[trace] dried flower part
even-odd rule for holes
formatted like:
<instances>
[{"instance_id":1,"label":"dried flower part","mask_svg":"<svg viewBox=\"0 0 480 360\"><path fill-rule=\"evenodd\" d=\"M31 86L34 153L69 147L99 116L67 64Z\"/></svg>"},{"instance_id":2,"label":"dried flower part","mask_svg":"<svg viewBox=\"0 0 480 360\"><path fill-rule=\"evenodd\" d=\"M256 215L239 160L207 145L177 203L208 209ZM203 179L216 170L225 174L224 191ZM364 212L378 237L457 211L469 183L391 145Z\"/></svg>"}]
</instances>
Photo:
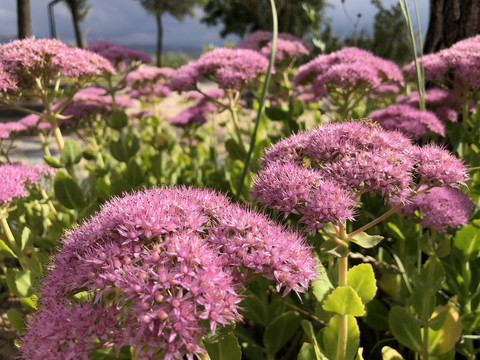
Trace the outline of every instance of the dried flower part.
<instances>
[{"instance_id":1,"label":"dried flower part","mask_svg":"<svg viewBox=\"0 0 480 360\"><path fill-rule=\"evenodd\" d=\"M3 179L0 188L0 205L5 204L16 198L24 197L28 195L29 187L33 184L37 184L43 176L50 176L54 174L54 170L45 165L40 165L28 166L16 163L4 163L0 165L0 178Z\"/></svg>"},{"instance_id":2,"label":"dried flower part","mask_svg":"<svg viewBox=\"0 0 480 360\"><path fill-rule=\"evenodd\" d=\"M314 230L323 226L329 222L336 223L354 219L355 207L359 204L353 199L354 193L345 189L316 171L290 163L282 164L274 163L260 171L254 182L252 192L253 196L268 207L283 212L303 215L299 221L305 224L308 230Z\"/></svg>"},{"instance_id":3,"label":"dried flower part","mask_svg":"<svg viewBox=\"0 0 480 360\"><path fill-rule=\"evenodd\" d=\"M107 73L113 74L115 71L109 61L98 55L82 49L70 48L60 41L53 39L41 39L35 40L29 37L28 39L16 40L5 44L0 47L0 57L3 68L16 83L19 89L29 91L36 86L36 79L41 79L43 86L48 86L49 82L57 79L61 77L66 77L78 80L89 80L94 77Z\"/></svg>"},{"instance_id":4,"label":"dried flower part","mask_svg":"<svg viewBox=\"0 0 480 360\"><path fill-rule=\"evenodd\" d=\"M414 196L408 204L401 208L400 212L407 216L412 216L417 209L420 213L421 217L421 225L424 227L430 227L440 232L445 232L449 229L453 228L458 228L468 223L469 217L474 208L474 204L469 197L460 190L448 187L438 187L432 189L425 193Z\"/></svg>"},{"instance_id":5,"label":"dried flower part","mask_svg":"<svg viewBox=\"0 0 480 360\"><path fill-rule=\"evenodd\" d=\"M378 57L367 51L352 47L349 47L327 55L321 55L315 59L301 66L294 78L295 85L308 85L313 83L313 89L317 97L322 97L327 95L326 91L329 87L342 88L347 87L362 91L374 91L382 85L393 84L403 84L404 80L401 71L395 63Z\"/></svg>"},{"instance_id":6,"label":"dried flower part","mask_svg":"<svg viewBox=\"0 0 480 360\"><path fill-rule=\"evenodd\" d=\"M116 69L123 70L130 65L135 62L144 63L151 63L152 59L150 55L140 50L133 49L126 47L114 42L106 40L100 40L93 42L88 46L87 50L98 54L107 59L114 65Z\"/></svg>"},{"instance_id":7,"label":"dried flower part","mask_svg":"<svg viewBox=\"0 0 480 360\"><path fill-rule=\"evenodd\" d=\"M433 112L418 109L406 104L394 104L382 109L374 110L368 117L379 123L384 128L388 130L397 130L404 134L417 140L430 133L435 133L444 136L445 134L445 127L444 125Z\"/></svg>"},{"instance_id":8,"label":"dried flower part","mask_svg":"<svg viewBox=\"0 0 480 360\"><path fill-rule=\"evenodd\" d=\"M286 230L265 217L232 204L227 198L212 191L181 188L162 188L141 191L106 203L92 219L68 233L63 240L63 246L50 266L50 271L43 284L39 310L29 324L21 349L24 359L39 359L48 354L53 359L86 358L88 352L100 345L114 345L117 350L126 345L136 346L136 358L182 359L185 355L190 359L203 350L198 347L198 340L220 326L240 320L238 312L239 295L249 274L260 274L276 282L277 288L285 287L285 291L302 292L316 276L315 269L317 264L303 238ZM74 296L84 290L89 296L83 300ZM84 313L79 325L73 320L78 318L80 308ZM59 304L55 311L50 311L52 303Z\"/></svg>"},{"instance_id":9,"label":"dried flower part","mask_svg":"<svg viewBox=\"0 0 480 360\"><path fill-rule=\"evenodd\" d=\"M253 50L245 49L237 49L219 48L202 55L199 59L179 68L173 77L170 86L171 89L177 91L185 91L194 90L198 81L205 78L218 83L219 87L223 89L228 89L239 90L244 86L268 70L268 61L266 57Z\"/></svg>"},{"instance_id":10,"label":"dried flower part","mask_svg":"<svg viewBox=\"0 0 480 360\"><path fill-rule=\"evenodd\" d=\"M302 40L288 33L278 33L275 58L276 65L283 62L290 63L295 58L304 55L308 55L310 52L310 47ZM236 46L239 48L255 50L268 57L271 53L273 36L272 32L259 30L252 33L245 39Z\"/></svg>"}]
</instances>

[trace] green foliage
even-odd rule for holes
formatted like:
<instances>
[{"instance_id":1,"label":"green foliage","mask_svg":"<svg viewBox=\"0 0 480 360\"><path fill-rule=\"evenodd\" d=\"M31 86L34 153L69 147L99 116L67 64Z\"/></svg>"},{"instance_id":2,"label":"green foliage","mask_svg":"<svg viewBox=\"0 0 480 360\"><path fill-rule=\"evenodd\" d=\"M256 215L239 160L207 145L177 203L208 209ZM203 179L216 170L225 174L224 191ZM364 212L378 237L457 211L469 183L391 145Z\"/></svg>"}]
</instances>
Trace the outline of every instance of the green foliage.
<instances>
[{"instance_id":1,"label":"green foliage","mask_svg":"<svg viewBox=\"0 0 480 360\"><path fill-rule=\"evenodd\" d=\"M213 343L205 343L205 347L211 360L240 360L242 354L237 338L233 333L229 333L222 338L218 341Z\"/></svg>"},{"instance_id":2,"label":"green foliage","mask_svg":"<svg viewBox=\"0 0 480 360\"><path fill-rule=\"evenodd\" d=\"M266 30L271 31L272 27L272 14L269 0L208 0L204 10L205 16L200 20L210 26L222 24L221 36L224 37L230 34L235 34L240 36L244 36L249 33L258 30ZM310 27L319 28L322 22L324 9L326 5L326 1L322 0L313 0L295 1L291 0L285 1L275 0L278 14L279 31L283 32L287 32L295 35L301 37L309 31ZM312 18L304 11L303 4L307 4L313 13Z\"/></svg>"}]
</instances>

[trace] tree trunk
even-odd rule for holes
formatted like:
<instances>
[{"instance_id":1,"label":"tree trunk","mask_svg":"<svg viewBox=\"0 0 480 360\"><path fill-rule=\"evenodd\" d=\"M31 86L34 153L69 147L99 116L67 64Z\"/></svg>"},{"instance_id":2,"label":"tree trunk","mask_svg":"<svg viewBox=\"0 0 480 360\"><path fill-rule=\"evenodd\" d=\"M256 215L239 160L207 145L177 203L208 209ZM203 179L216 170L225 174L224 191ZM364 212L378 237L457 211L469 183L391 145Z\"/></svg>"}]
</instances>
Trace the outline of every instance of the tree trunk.
<instances>
[{"instance_id":1,"label":"tree trunk","mask_svg":"<svg viewBox=\"0 0 480 360\"><path fill-rule=\"evenodd\" d=\"M424 47L424 53L432 53L449 47L460 40L480 34L480 0L430 0L430 19Z\"/></svg>"},{"instance_id":2,"label":"tree trunk","mask_svg":"<svg viewBox=\"0 0 480 360\"><path fill-rule=\"evenodd\" d=\"M162 55L163 35L163 31L161 15L162 15L158 10L155 15L156 19L157 27L157 37L156 58L156 63L158 67L162 67Z\"/></svg>"},{"instance_id":3,"label":"tree trunk","mask_svg":"<svg viewBox=\"0 0 480 360\"><path fill-rule=\"evenodd\" d=\"M31 28L30 5L30 0L17 0L17 13L18 35L18 39L26 38L31 36Z\"/></svg>"},{"instance_id":4,"label":"tree trunk","mask_svg":"<svg viewBox=\"0 0 480 360\"><path fill-rule=\"evenodd\" d=\"M81 29L80 26L80 21L78 15L78 8L77 1L75 0L71 0L70 3L70 9L71 11L74 28L77 45L78 48L82 48L84 47Z\"/></svg>"}]
</instances>

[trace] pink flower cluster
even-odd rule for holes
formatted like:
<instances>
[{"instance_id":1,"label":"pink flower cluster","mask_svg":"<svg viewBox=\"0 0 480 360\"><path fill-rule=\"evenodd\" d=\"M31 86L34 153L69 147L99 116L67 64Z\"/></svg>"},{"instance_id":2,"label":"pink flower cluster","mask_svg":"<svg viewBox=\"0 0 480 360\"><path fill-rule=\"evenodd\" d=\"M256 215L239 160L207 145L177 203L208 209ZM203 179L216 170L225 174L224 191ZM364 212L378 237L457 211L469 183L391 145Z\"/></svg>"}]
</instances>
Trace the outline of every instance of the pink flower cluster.
<instances>
[{"instance_id":1,"label":"pink flower cluster","mask_svg":"<svg viewBox=\"0 0 480 360\"><path fill-rule=\"evenodd\" d=\"M425 93L425 103L427 108L431 111L435 113L437 117L443 121L447 121L458 122L458 116L457 111L460 106L458 99L448 91L438 88L427 89ZM396 103L407 105L418 108L419 104L419 95L417 91L413 91L408 97L400 97Z\"/></svg>"},{"instance_id":2,"label":"pink flower cluster","mask_svg":"<svg viewBox=\"0 0 480 360\"><path fill-rule=\"evenodd\" d=\"M311 230L322 226L329 222L341 222L353 219L357 196L364 193L378 193L387 200L394 198L404 203L412 194L412 190L418 181L423 181L428 187L443 186L457 187L467 180L467 170L463 163L447 151L434 145L418 146L412 145L409 139L399 132L385 130L371 123L350 121L341 123L327 124L313 131L297 134L278 142L266 151L262 159L263 168L256 177L252 192L254 196L269 207L289 213L303 214L301 221Z\"/></svg>"},{"instance_id":3,"label":"pink flower cluster","mask_svg":"<svg viewBox=\"0 0 480 360\"><path fill-rule=\"evenodd\" d=\"M91 51L98 54L107 59L119 70L123 70L131 64L134 63L151 63L152 59L150 55L142 51L129 48L108 40L99 40L94 42L93 42L88 46L87 50Z\"/></svg>"},{"instance_id":4,"label":"pink flower cluster","mask_svg":"<svg viewBox=\"0 0 480 360\"><path fill-rule=\"evenodd\" d=\"M129 86L126 91L132 98L150 102L158 100L158 98L164 98L170 96L170 90L168 86L171 78L175 72L175 70L167 67L161 68L153 66L141 66L139 69L129 72L125 79L125 81Z\"/></svg>"},{"instance_id":5,"label":"pink flower cluster","mask_svg":"<svg viewBox=\"0 0 480 360\"><path fill-rule=\"evenodd\" d=\"M267 71L268 65L268 61L266 57L253 50L247 49L239 49L219 48L202 55L199 59L188 64L178 69L171 80L170 89L177 91L185 91L194 90L198 82L203 79L211 80L217 83L221 89L228 89L239 90L244 86Z\"/></svg>"},{"instance_id":6,"label":"pink flower cluster","mask_svg":"<svg viewBox=\"0 0 480 360\"><path fill-rule=\"evenodd\" d=\"M75 48L70 48L60 41L53 39L29 39L17 40L5 44L0 47L0 60L2 69L16 85L19 89L29 91L31 88L36 86L35 78L41 78L44 86L61 77L74 79L87 80L108 73L113 74L115 71L109 61L102 57L89 51ZM9 88L11 89L14 84L10 83ZM1 74L0 78L5 78Z\"/></svg>"},{"instance_id":7,"label":"pink flower cluster","mask_svg":"<svg viewBox=\"0 0 480 360\"><path fill-rule=\"evenodd\" d=\"M288 33L278 33L277 44L275 59L276 66L277 65L282 62L287 62L286 66L295 59L294 58L304 55L308 55L310 52L310 47L302 40ZM250 49L255 50L267 57L269 57L271 52L273 35L270 31L256 31L252 33L245 39L237 45L237 48Z\"/></svg>"},{"instance_id":8,"label":"pink flower cluster","mask_svg":"<svg viewBox=\"0 0 480 360\"><path fill-rule=\"evenodd\" d=\"M19 132L21 132L27 130L27 126L21 122L16 121L12 121L10 122L0 123L0 141L1 143L1 139L7 139L14 136Z\"/></svg>"},{"instance_id":9,"label":"pink flower cluster","mask_svg":"<svg viewBox=\"0 0 480 360\"><path fill-rule=\"evenodd\" d=\"M421 223L423 227L430 227L440 232L445 232L450 228L458 228L463 225L467 224L470 215L474 207L473 203L468 196L461 191L457 189L446 187L439 187L431 189L428 193L419 194L413 197L411 201L401 209L401 213L407 216L412 216L417 209L420 213L421 217Z\"/></svg>"},{"instance_id":10,"label":"pink flower cluster","mask_svg":"<svg viewBox=\"0 0 480 360\"><path fill-rule=\"evenodd\" d=\"M51 168L45 165L40 165L28 166L16 163L4 163L0 165L0 178L2 179L2 183L0 187L0 205L6 204L16 198L28 196L29 186L33 184L37 184L43 176L51 176L55 172Z\"/></svg>"},{"instance_id":11,"label":"pink flower cluster","mask_svg":"<svg viewBox=\"0 0 480 360\"><path fill-rule=\"evenodd\" d=\"M392 62L378 57L367 51L353 47L349 47L327 55L322 55L300 67L294 78L295 85L306 85L313 84L312 89L314 93L317 97L324 97L328 95L330 91L338 88L354 90L365 92L374 92L383 85L396 85L403 84L404 81L402 73L396 64Z\"/></svg>"},{"instance_id":12,"label":"pink flower cluster","mask_svg":"<svg viewBox=\"0 0 480 360\"><path fill-rule=\"evenodd\" d=\"M193 359L194 354L205 352L198 345L200 337L241 319L238 305L245 282L250 275L261 275L274 281L278 289L285 286L285 291L303 292L316 277L317 264L303 238L274 223L266 217L233 204L224 196L212 191L182 188L154 188L111 200L90 220L68 233L63 239L63 245L54 259L43 283L39 310L27 325L28 330L20 350L24 359L88 359L87 353L100 346L114 345L117 351L125 345L135 346L135 358L150 359Z\"/></svg>"},{"instance_id":13,"label":"pink flower cluster","mask_svg":"<svg viewBox=\"0 0 480 360\"><path fill-rule=\"evenodd\" d=\"M473 91L477 91L480 87L480 35L465 39L460 41L448 48L432 54L425 55L420 62L423 63L423 67L425 71L425 80L438 82L452 88L455 93L461 96ZM404 71L411 76L415 76L415 67L413 62L404 68Z\"/></svg>"},{"instance_id":14,"label":"pink flower cluster","mask_svg":"<svg viewBox=\"0 0 480 360\"><path fill-rule=\"evenodd\" d=\"M384 128L388 130L397 130L410 137L417 140L430 133L435 133L444 136L445 134L445 126L437 117L434 113L426 110L420 110L409 105L405 104L395 104L384 108L373 111L368 117L379 123Z\"/></svg>"}]
</instances>

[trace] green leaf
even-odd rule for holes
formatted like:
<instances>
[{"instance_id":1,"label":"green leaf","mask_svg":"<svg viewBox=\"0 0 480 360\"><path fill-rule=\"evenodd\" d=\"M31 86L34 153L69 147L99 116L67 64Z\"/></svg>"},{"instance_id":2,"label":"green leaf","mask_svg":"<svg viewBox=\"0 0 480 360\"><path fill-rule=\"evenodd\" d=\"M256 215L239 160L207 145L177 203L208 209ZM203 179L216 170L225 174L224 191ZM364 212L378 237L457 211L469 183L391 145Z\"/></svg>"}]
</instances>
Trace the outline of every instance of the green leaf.
<instances>
[{"instance_id":1,"label":"green leaf","mask_svg":"<svg viewBox=\"0 0 480 360\"><path fill-rule=\"evenodd\" d=\"M432 295L439 291L445 281L445 272L443 266L441 262L438 258L429 258L424 265L421 271L420 275L416 275L413 280L414 280L415 287L430 295ZM433 272L433 276L429 283L429 287L427 289L427 283L428 275L429 271L432 266L434 267Z\"/></svg>"},{"instance_id":2,"label":"green leaf","mask_svg":"<svg viewBox=\"0 0 480 360\"><path fill-rule=\"evenodd\" d=\"M244 314L245 318L258 324L266 327L268 320L268 316L266 307L264 302L261 301L257 296L253 294L249 294L248 296L243 299L240 306L248 310Z\"/></svg>"},{"instance_id":3,"label":"green leaf","mask_svg":"<svg viewBox=\"0 0 480 360\"><path fill-rule=\"evenodd\" d=\"M87 160L94 160L98 152L90 148L83 151L83 157Z\"/></svg>"},{"instance_id":4,"label":"green leaf","mask_svg":"<svg viewBox=\"0 0 480 360\"><path fill-rule=\"evenodd\" d=\"M141 168L133 158L128 161L126 173L127 171L127 181L134 187L136 187L142 184L144 179L142 170Z\"/></svg>"},{"instance_id":5,"label":"green leaf","mask_svg":"<svg viewBox=\"0 0 480 360\"><path fill-rule=\"evenodd\" d=\"M298 360L311 360L316 359L318 360L318 357L316 356L314 346L310 343L303 343L303 344L298 354L297 359Z\"/></svg>"},{"instance_id":6,"label":"green leaf","mask_svg":"<svg viewBox=\"0 0 480 360\"><path fill-rule=\"evenodd\" d=\"M75 182L71 176L62 171L58 171L55 176L54 183L54 187L55 195L61 204L65 206L70 209L81 208L85 206L87 201L79 185Z\"/></svg>"},{"instance_id":7,"label":"green leaf","mask_svg":"<svg viewBox=\"0 0 480 360\"><path fill-rule=\"evenodd\" d=\"M478 220L473 220L470 224L465 226L461 230L457 231L453 242L454 247L460 249L464 255L466 259L472 259L477 258L479 253L480 247L480 219L476 219Z\"/></svg>"},{"instance_id":8,"label":"green leaf","mask_svg":"<svg viewBox=\"0 0 480 360\"><path fill-rule=\"evenodd\" d=\"M459 314L453 305L443 305L437 307L433 315L433 319L443 312L447 313L440 329L437 330L429 329L428 345L430 354L436 356L444 354L448 352L454 348L462 333L462 326Z\"/></svg>"},{"instance_id":9,"label":"green leaf","mask_svg":"<svg viewBox=\"0 0 480 360\"><path fill-rule=\"evenodd\" d=\"M46 156L46 154L43 158L46 164L53 168L62 168L65 166L61 163L56 159L50 156Z\"/></svg>"},{"instance_id":10,"label":"green leaf","mask_svg":"<svg viewBox=\"0 0 480 360\"><path fill-rule=\"evenodd\" d=\"M290 113L292 118L297 118L301 116L304 113L305 107L304 101L302 99L298 99L293 106L294 107L290 107Z\"/></svg>"},{"instance_id":11,"label":"green leaf","mask_svg":"<svg viewBox=\"0 0 480 360\"><path fill-rule=\"evenodd\" d=\"M376 281L374 273L373 268L370 264L360 264L355 266L348 270L347 279L347 284L352 287L361 299L364 305L366 304L374 298L377 290Z\"/></svg>"},{"instance_id":12,"label":"green leaf","mask_svg":"<svg viewBox=\"0 0 480 360\"><path fill-rule=\"evenodd\" d=\"M280 315L271 321L266 328L263 337L263 342L268 354L274 355L290 340L300 327L301 317L296 311L289 311Z\"/></svg>"},{"instance_id":13,"label":"green leaf","mask_svg":"<svg viewBox=\"0 0 480 360\"><path fill-rule=\"evenodd\" d=\"M116 130L120 130L128 124L128 118L127 114L123 111L118 110L114 112L112 116L112 120L107 125Z\"/></svg>"},{"instance_id":14,"label":"green leaf","mask_svg":"<svg viewBox=\"0 0 480 360\"><path fill-rule=\"evenodd\" d=\"M404 358L394 349L390 347L386 346L385 345L382 349L382 360L404 360Z\"/></svg>"},{"instance_id":15,"label":"green leaf","mask_svg":"<svg viewBox=\"0 0 480 360\"><path fill-rule=\"evenodd\" d=\"M391 222L387 222L387 230L389 234L397 240L402 241L406 241L406 237L405 236L397 225ZM383 348L387 348L389 347L385 347Z\"/></svg>"},{"instance_id":16,"label":"green leaf","mask_svg":"<svg viewBox=\"0 0 480 360\"><path fill-rule=\"evenodd\" d=\"M279 108L271 107L266 107L265 109L265 113L269 119L273 120L274 121L282 121L286 120L290 117L290 113L287 111L283 110Z\"/></svg>"},{"instance_id":17,"label":"green leaf","mask_svg":"<svg viewBox=\"0 0 480 360\"><path fill-rule=\"evenodd\" d=\"M408 309L399 306L395 306L391 308L389 315L389 325L392 332L395 337L400 343L417 352L420 352L422 348L422 338L420 326Z\"/></svg>"},{"instance_id":18,"label":"green leaf","mask_svg":"<svg viewBox=\"0 0 480 360\"><path fill-rule=\"evenodd\" d=\"M352 287L348 286L342 286L336 288L333 292L329 294L323 303L323 309L327 311L333 312L342 315L363 316L365 307L361 299Z\"/></svg>"},{"instance_id":19,"label":"green leaf","mask_svg":"<svg viewBox=\"0 0 480 360\"><path fill-rule=\"evenodd\" d=\"M339 315L335 315L329 322L323 334L323 341L325 348L326 355L328 356L328 359L336 359L337 347L338 339ZM360 331L355 317L351 316L347 316L348 321L347 330L347 344L346 349L345 360L352 360L355 358L360 341Z\"/></svg>"},{"instance_id":20,"label":"green leaf","mask_svg":"<svg viewBox=\"0 0 480 360\"><path fill-rule=\"evenodd\" d=\"M325 240L320 247L320 252L328 254L337 257L346 257L349 253L349 249L347 244L345 243L338 244L336 241L332 240Z\"/></svg>"},{"instance_id":21,"label":"green leaf","mask_svg":"<svg viewBox=\"0 0 480 360\"><path fill-rule=\"evenodd\" d=\"M388 308L380 301L376 299L371 300L366 306L366 313L363 319L368 326L376 330L383 331L387 330L389 328L388 321Z\"/></svg>"},{"instance_id":22,"label":"green leaf","mask_svg":"<svg viewBox=\"0 0 480 360\"><path fill-rule=\"evenodd\" d=\"M33 294L32 280L32 275L31 271L27 270L20 270L12 268L7 268L6 278L7 280L7 284L9 288L16 296L21 297L27 297Z\"/></svg>"},{"instance_id":23,"label":"green leaf","mask_svg":"<svg viewBox=\"0 0 480 360\"><path fill-rule=\"evenodd\" d=\"M228 153L232 159L237 160L244 160L246 156L246 152L245 151L234 139L230 138L225 142L225 146Z\"/></svg>"},{"instance_id":24,"label":"green leaf","mask_svg":"<svg viewBox=\"0 0 480 360\"><path fill-rule=\"evenodd\" d=\"M461 320L464 331L466 334L479 333L480 335L480 310L478 310L473 312L462 315Z\"/></svg>"},{"instance_id":25,"label":"green leaf","mask_svg":"<svg viewBox=\"0 0 480 360\"><path fill-rule=\"evenodd\" d=\"M204 343L206 349L211 360L240 360L242 356L241 349L237 337L232 333L230 333L217 342L213 343Z\"/></svg>"},{"instance_id":26,"label":"green leaf","mask_svg":"<svg viewBox=\"0 0 480 360\"><path fill-rule=\"evenodd\" d=\"M88 354L88 358L94 360L130 360L132 359L131 355L131 351L129 346L123 346L120 350L119 356L117 357L115 353L115 348L112 346L108 346L110 347L103 348L95 351Z\"/></svg>"},{"instance_id":27,"label":"green leaf","mask_svg":"<svg viewBox=\"0 0 480 360\"><path fill-rule=\"evenodd\" d=\"M330 293L334 288L334 287L330 281L326 272L326 271L321 270L317 272L317 279L312 282L313 293L318 302L322 302L324 300L328 293Z\"/></svg>"},{"instance_id":28,"label":"green leaf","mask_svg":"<svg viewBox=\"0 0 480 360\"><path fill-rule=\"evenodd\" d=\"M329 360L322 352L317 341L314 331L313 327L310 321L306 320L302 320L301 325L311 344L305 343L303 344L302 348L307 345L311 345L311 351L310 347L306 346L307 349L304 350L305 354L304 356L307 354L314 354L310 357L303 357L305 359L311 359L324 360L322 359ZM300 354L302 353L302 349L301 349L300 353L298 358L300 359ZM313 353L310 352L313 350Z\"/></svg>"},{"instance_id":29,"label":"green leaf","mask_svg":"<svg viewBox=\"0 0 480 360\"><path fill-rule=\"evenodd\" d=\"M360 232L351 239L351 241L359 245L364 248L371 248L377 245L384 237L379 235L370 235L364 232Z\"/></svg>"},{"instance_id":30,"label":"green leaf","mask_svg":"<svg viewBox=\"0 0 480 360\"><path fill-rule=\"evenodd\" d=\"M38 310L38 297L34 294L29 297L24 297L20 298L20 301L23 306L28 309L32 311L34 310Z\"/></svg>"},{"instance_id":31,"label":"green leaf","mask_svg":"<svg viewBox=\"0 0 480 360\"><path fill-rule=\"evenodd\" d=\"M0 239L0 251L5 251L9 253L12 257L17 258L17 257L13 251L10 248L4 241Z\"/></svg>"},{"instance_id":32,"label":"green leaf","mask_svg":"<svg viewBox=\"0 0 480 360\"><path fill-rule=\"evenodd\" d=\"M32 234L30 229L26 227L25 227L22 232L20 239L20 244L18 244L21 251L23 252L27 246L32 244Z\"/></svg>"},{"instance_id":33,"label":"green leaf","mask_svg":"<svg viewBox=\"0 0 480 360\"><path fill-rule=\"evenodd\" d=\"M74 141L68 138L65 142L63 150L61 151L60 158L60 162L66 167L68 167L76 164L82 159L83 155L83 153L81 147Z\"/></svg>"},{"instance_id":34,"label":"green leaf","mask_svg":"<svg viewBox=\"0 0 480 360\"><path fill-rule=\"evenodd\" d=\"M17 332L21 333L26 331L26 329L24 321L25 315L19 311L15 309L8 309L7 312L8 319L10 323L15 329Z\"/></svg>"}]
</instances>

